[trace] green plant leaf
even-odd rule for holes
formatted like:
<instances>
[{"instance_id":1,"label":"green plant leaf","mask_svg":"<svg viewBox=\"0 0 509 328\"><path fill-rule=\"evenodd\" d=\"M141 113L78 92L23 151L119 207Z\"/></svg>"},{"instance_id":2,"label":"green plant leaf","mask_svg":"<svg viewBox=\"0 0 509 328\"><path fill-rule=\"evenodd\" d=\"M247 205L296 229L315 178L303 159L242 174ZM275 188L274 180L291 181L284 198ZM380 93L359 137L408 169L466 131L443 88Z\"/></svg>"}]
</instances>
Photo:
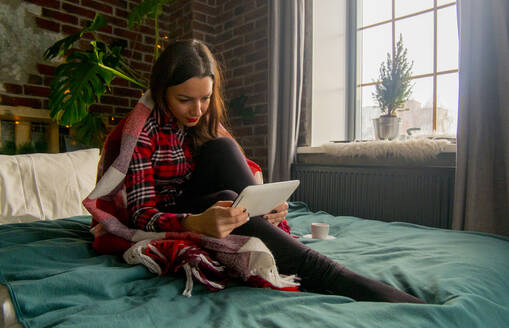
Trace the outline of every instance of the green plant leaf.
<instances>
[{"instance_id":1,"label":"green plant leaf","mask_svg":"<svg viewBox=\"0 0 509 328\"><path fill-rule=\"evenodd\" d=\"M14 141L4 141L4 144L2 148L0 148L0 154L7 155L15 155L16 153L16 145Z\"/></svg>"},{"instance_id":2,"label":"green plant leaf","mask_svg":"<svg viewBox=\"0 0 509 328\"><path fill-rule=\"evenodd\" d=\"M99 41L92 41L91 44L95 53L99 59L98 66L107 71L113 74L137 85L144 90L148 87L144 83L139 81L136 77L132 76L128 73L123 72L120 68L123 58L121 53L123 49L122 47L118 46L111 49L104 43ZM110 82L106 81L108 87L110 87L109 83Z\"/></svg>"},{"instance_id":3,"label":"green plant leaf","mask_svg":"<svg viewBox=\"0 0 509 328\"><path fill-rule=\"evenodd\" d=\"M18 154L28 154L35 153L36 151L34 146L31 142L27 142L23 144L22 144L17 147L16 152Z\"/></svg>"},{"instance_id":4,"label":"green plant leaf","mask_svg":"<svg viewBox=\"0 0 509 328\"><path fill-rule=\"evenodd\" d=\"M109 85L114 76L111 72L100 67L102 57L95 52L74 52L67 58L67 62L58 66L53 80L51 84L51 93L49 97L50 115L55 120L61 125L71 125L83 119L88 113L89 106L99 101L106 90L106 85Z\"/></svg>"},{"instance_id":5,"label":"green plant leaf","mask_svg":"<svg viewBox=\"0 0 509 328\"><path fill-rule=\"evenodd\" d=\"M241 95L237 97L230 100L228 104L228 108L236 115L238 115L244 120L249 120L247 121L254 119L255 115L253 108L249 107L245 107L248 97L245 95Z\"/></svg>"},{"instance_id":6,"label":"green plant leaf","mask_svg":"<svg viewBox=\"0 0 509 328\"><path fill-rule=\"evenodd\" d=\"M128 17L128 25L131 30L135 24L141 24L145 18L154 18L160 15L163 11L163 6L174 1L175 0L145 0L135 6L131 11Z\"/></svg>"},{"instance_id":7,"label":"green plant leaf","mask_svg":"<svg viewBox=\"0 0 509 328\"><path fill-rule=\"evenodd\" d=\"M144 90L147 89L147 86L135 79L130 77L124 73L118 70L116 70L112 68L102 64L98 64L101 68L110 72L116 76L120 77L137 85Z\"/></svg>"},{"instance_id":8,"label":"green plant leaf","mask_svg":"<svg viewBox=\"0 0 509 328\"><path fill-rule=\"evenodd\" d=\"M396 116L396 108L401 108L409 98L412 92L413 85L410 78L412 73L413 62L409 63L407 56L407 50L403 45L403 40L401 35L397 43L394 55L387 53L387 58L381 65L379 71L379 80L375 87L375 91L372 98L377 101L380 109L386 116Z\"/></svg>"},{"instance_id":9,"label":"green plant leaf","mask_svg":"<svg viewBox=\"0 0 509 328\"><path fill-rule=\"evenodd\" d=\"M122 54L127 42L123 40L115 40L109 45L97 39L94 32L107 25L107 21L101 14L97 14L80 32L60 40L45 51L45 59L51 59L59 55L63 57L69 52L75 42L82 38L87 33L91 33L96 40L90 42L91 50L83 51L74 49L67 57L65 63L58 65L50 87L51 91L49 98L50 115L59 125L71 125L77 140L82 144L100 147L105 135L105 129L104 124L99 117L89 113L89 107L93 104L99 102L102 95L109 89L111 82L116 76L120 77L146 89L146 80L128 65ZM162 6L172 0L142 2L147 8L155 5L155 11L149 11L154 15L160 15L162 11ZM141 16L142 21L145 16Z\"/></svg>"},{"instance_id":10,"label":"green plant leaf","mask_svg":"<svg viewBox=\"0 0 509 328\"><path fill-rule=\"evenodd\" d=\"M50 60L58 56L59 56L63 57L68 50L71 49L75 41L79 40L81 37L81 33L77 33L58 41L46 50L43 55L46 60Z\"/></svg>"},{"instance_id":11,"label":"green plant leaf","mask_svg":"<svg viewBox=\"0 0 509 328\"><path fill-rule=\"evenodd\" d=\"M118 67L122 58L122 54L120 53L124 50L123 49L122 47L112 47L114 48L109 48L111 49L111 53L106 54L103 60L104 65L114 68Z\"/></svg>"},{"instance_id":12,"label":"green plant leaf","mask_svg":"<svg viewBox=\"0 0 509 328\"><path fill-rule=\"evenodd\" d=\"M72 133L75 140L85 146L92 147L102 148L107 132L106 127L102 119L97 115L93 113L89 113L79 122L72 126Z\"/></svg>"},{"instance_id":13,"label":"green plant leaf","mask_svg":"<svg viewBox=\"0 0 509 328\"><path fill-rule=\"evenodd\" d=\"M98 30L107 25L108 23L104 16L98 13L97 13L93 20L93 21L87 23L87 27L86 27L81 31L80 36L81 37L86 33L93 32Z\"/></svg>"},{"instance_id":14,"label":"green plant leaf","mask_svg":"<svg viewBox=\"0 0 509 328\"><path fill-rule=\"evenodd\" d=\"M80 32L76 33L56 42L50 47L46 50L43 56L47 60L49 60L59 56L63 57L67 51L71 49L74 43L81 38L84 34L89 32L93 32L107 25L106 19L100 14L96 14L94 20L87 23L87 27L83 28Z\"/></svg>"}]
</instances>

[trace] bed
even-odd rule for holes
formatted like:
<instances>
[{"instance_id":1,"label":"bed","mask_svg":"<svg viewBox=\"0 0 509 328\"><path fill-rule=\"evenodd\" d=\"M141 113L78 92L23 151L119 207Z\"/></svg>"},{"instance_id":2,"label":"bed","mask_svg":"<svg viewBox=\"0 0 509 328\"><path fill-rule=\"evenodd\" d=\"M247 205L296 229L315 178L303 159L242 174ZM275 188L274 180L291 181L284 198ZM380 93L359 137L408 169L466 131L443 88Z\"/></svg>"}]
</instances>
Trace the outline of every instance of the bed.
<instances>
[{"instance_id":1,"label":"bed","mask_svg":"<svg viewBox=\"0 0 509 328\"><path fill-rule=\"evenodd\" d=\"M185 283L184 277L179 275L156 276L140 265L127 265L119 255L100 255L91 248L92 236L88 230L91 218L75 201L93 187L98 150L84 150L67 154L23 155L0 158L0 246L0 327L325 327L509 327L509 238L489 234L444 230L403 223L389 223L352 217L335 217L323 212L311 212L304 202L291 202L288 220L294 234L311 247L327 255L353 270L416 295L429 303L425 305L358 302L346 297L300 292L290 292L248 287L232 281L224 291L211 292L196 283L192 297L181 296ZM312 222L330 223L333 240L317 240L306 238ZM71 165L57 165L63 161L70 161ZM21 198L25 205L13 205ZM79 175L66 171L70 167ZM30 188L37 190L30 197Z\"/></svg>"}]
</instances>

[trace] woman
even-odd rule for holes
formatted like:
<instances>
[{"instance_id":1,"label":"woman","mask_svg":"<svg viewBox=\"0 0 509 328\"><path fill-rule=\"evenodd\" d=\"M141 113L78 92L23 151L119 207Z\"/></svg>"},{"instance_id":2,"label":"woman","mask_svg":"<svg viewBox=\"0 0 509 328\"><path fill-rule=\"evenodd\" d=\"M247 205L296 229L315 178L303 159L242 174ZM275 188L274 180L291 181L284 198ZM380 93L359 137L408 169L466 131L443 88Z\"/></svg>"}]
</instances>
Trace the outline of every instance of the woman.
<instances>
[{"instance_id":1,"label":"woman","mask_svg":"<svg viewBox=\"0 0 509 328\"><path fill-rule=\"evenodd\" d=\"M419 299L384 284L356 274L306 246L276 226L282 223L288 211L288 204L282 204L264 216L250 218L244 208L231 208L232 202L243 187L257 183L247 161L238 145L220 123L224 121L224 105L222 97L220 69L214 57L204 44L194 39L174 42L162 53L153 68L150 87L155 106L138 137L126 176L127 206L130 227L150 231L189 231L220 238L235 234L259 237L273 253L279 272L286 274L297 274L301 279L302 288L311 291L349 296L357 300L422 303Z\"/></svg>"}]
</instances>

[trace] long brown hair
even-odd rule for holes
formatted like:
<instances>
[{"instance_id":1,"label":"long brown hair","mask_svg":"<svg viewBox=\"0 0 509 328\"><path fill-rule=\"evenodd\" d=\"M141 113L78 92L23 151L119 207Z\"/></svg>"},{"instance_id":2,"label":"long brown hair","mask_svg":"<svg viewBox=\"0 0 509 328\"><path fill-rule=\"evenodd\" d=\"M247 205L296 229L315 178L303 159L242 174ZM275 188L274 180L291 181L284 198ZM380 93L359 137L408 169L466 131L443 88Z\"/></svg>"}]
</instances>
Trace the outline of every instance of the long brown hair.
<instances>
[{"instance_id":1,"label":"long brown hair","mask_svg":"<svg viewBox=\"0 0 509 328\"><path fill-rule=\"evenodd\" d=\"M171 115L166 99L166 92L169 87L183 83L193 77L203 78L204 77L210 77L213 81L213 89L208 109L205 115L201 118L196 126L190 128L194 147L198 147L205 142L223 135L223 126L226 122L225 113L225 106L222 93L222 73L217 61L209 49L205 44L197 40L191 39L176 41L170 44L159 57L153 67L151 75L150 86L152 96L156 106L155 110L161 110L167 115Z\"/></svg>"}]
</instances>

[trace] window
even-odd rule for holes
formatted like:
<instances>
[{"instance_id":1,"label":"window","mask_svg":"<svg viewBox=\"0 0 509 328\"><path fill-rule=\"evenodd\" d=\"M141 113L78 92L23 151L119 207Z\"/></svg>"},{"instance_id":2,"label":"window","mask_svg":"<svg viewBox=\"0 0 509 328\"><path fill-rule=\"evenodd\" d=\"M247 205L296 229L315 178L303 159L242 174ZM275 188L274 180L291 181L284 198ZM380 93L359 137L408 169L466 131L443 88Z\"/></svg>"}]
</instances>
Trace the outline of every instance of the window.
<instances>
[{"instance_id":1,"label":"window","mask_svg":"<svg viewBox=\"0 0 509 328\"><path fill-rule=\"evenodd\" d=\"M407 129L418 128L418 133L424 135L445 135L449 137L456 137L458 106L458 40L456 2L449 0L421 0L417 1L401 0L358 0L356 9L357 15L356 34L356 48L355 129L355 138L361 140L374 139L372 119L381 115L377 105L372 96L377 81L379 68L388 53L392 52L401 34L405 46L408 50L408 59L414 63L412 72L413 92L409 100L398 114L402 118L401 129L402 133L406 133Z\"/></svg>"},{"instance_id":2,"label":"window","mask_svg":"<svg viewBox=\"0 0 509 328\"><path fill-rule=\"evenodd\" d=\"M15 140L15 122L11 120L0 120L0 148L5 146L8 142L14 142Z\"/></svg>"}]
</instances>

